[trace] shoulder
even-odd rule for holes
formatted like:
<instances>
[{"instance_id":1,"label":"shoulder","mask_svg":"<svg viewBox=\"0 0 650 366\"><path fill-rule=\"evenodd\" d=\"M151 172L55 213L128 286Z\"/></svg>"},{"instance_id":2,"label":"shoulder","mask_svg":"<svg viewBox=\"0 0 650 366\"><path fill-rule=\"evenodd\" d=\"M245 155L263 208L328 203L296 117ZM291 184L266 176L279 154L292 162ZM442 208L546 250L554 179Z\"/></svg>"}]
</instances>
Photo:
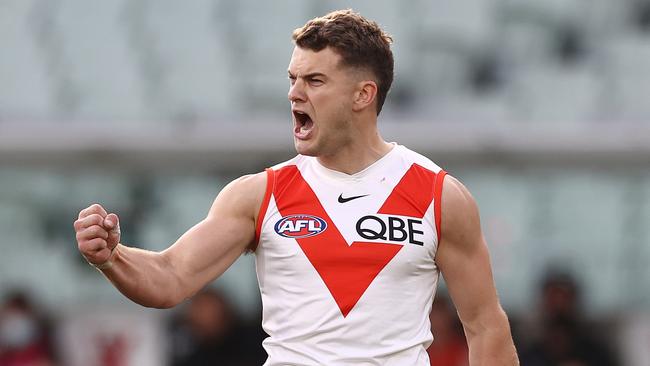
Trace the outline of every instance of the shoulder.
<instances>
[{"instance_id":1,"label":"shoulder","mask_svg":"<svg viewBox=\"0 0 650 366\"><path fill-rule=\"evenodd\" d=\"M234 180L224 187L215 200L211 213L223 206L227 206L233 212L253 217L262 203L265 194L267 183L267 176L266 172L259 172L259 173L242 176Z\"/></svg>"},{"instance_id":2,"label":"shoulder","mask_svg":"<svg viewBox=\"0 0 650 366\"><path fill-rule=\"evenodd\" d=\"M397 153L401 155L408 165L415 163L416 164L436 174L443 169L430 159L427 157L417 152L410 149L403 145L396 144L395 149L397 149Z\"/></svg>"},{"instance_id":3,"label":"shoulder","mask_svg":"<svg viewBox=\"0 0 650 366\"><path fill-rule=\"evenodd\" d=\"M277 164L271 167L272 170L276 171L288 166L299 166L307 163L310 161L311 157L306 156L298 154L292 158L283 162Z\"/></svg>"},{"instance_id":4,"label":"shoulder","mask_svg":"<svg viewBox=\"0 0 650 366\"><path fill-rule=\"evenodd\" d=\"M480 234L480 221L477 204L474 198L466 187L457 179L450 175L446 175L443 185L441 200L441 225L442 235L445 241L456 241L465 242L466 237Z\"/></svg>"},{"instance_id":5,"label":"shoulder","mask_svg":"<svg viewBox=\"0 0 650 366\"><path fill-rule=\"evenodd\" d=\"M232 181L229 185L233 187L234 190L241 191L251 190L253 191L264 190L266 186L267 177L267 173L265 171L257 173L246 175L240 177Z\"/></svg>"},{"instance_id":6,"label":"shoulder","mask_svg":"<svg viewBox=\"0 0 650 366\"><path fill-rule=\"evenodd\" d=\"M470 209L476 206L475 200L465 185L452 175L447 174L444 181L442 195L443 207L461 209Z\"/></svg>"}]
</instances>

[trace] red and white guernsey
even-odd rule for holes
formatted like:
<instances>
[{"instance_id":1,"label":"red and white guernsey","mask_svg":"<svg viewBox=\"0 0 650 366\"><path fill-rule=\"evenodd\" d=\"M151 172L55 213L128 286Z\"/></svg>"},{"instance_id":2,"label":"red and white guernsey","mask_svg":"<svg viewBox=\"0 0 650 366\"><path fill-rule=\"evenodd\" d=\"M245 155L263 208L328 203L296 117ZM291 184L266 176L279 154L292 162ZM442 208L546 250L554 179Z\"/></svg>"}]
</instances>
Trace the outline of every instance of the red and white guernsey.
<instances>
[{"instance_id":1,"label":"red and white guernsey","mask_svg":"<svg viewBox=\"0 0 650 366\"><path fill-rule=\"evenodd\" d=\"M268 186L257 224L256 268L263 304L263 328L270 335L262 344L269 355L265 366L286 365L429 365L426 349L433 340L428 316L438 280L439 271L434 260L440 231L440 198L445 172L428 159L400 145L394 145L393 149L378 161L359 173L349 175L325 168L313 157L299 156L267 170Z\"/></svg>"}]
</instances>

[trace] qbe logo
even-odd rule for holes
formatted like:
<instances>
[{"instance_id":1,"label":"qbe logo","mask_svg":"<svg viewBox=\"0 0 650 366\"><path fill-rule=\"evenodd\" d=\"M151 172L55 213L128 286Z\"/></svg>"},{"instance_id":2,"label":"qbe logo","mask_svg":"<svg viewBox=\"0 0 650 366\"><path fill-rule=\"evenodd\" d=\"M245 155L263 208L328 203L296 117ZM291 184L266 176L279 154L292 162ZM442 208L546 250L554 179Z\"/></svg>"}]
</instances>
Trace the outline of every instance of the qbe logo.
<instances>
[{"instance_id":1,"label":"qbe logo","mask_svg":"<svg viewBox=\"0 0 650 366\"><path fill-rule=\"evenodd\" d=\"M322 218L310 215L302 215L293 215L282 218L276 223L274 229L279 235L290 238L304 238L314 236L319 234L326 230L328 224Z\"/></svg>"}]
</instances>

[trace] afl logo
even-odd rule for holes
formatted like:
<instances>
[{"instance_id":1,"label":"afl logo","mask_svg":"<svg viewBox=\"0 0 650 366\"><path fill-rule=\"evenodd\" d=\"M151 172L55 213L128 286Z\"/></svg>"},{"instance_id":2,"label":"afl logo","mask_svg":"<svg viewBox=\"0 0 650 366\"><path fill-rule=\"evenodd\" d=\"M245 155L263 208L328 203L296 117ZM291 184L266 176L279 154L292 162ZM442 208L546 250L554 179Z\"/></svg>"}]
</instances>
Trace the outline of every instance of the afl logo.
<instances>
[{"instance_id":1,"label":"afl logo","mask_svg":"<svg viewBox=\"0 0 650 366\"><path fill-rule=\"evenodd\" d=\"M326 230L327 224L324 219L314 216L300 214L302 215L293 215L284 217L277 222L274 229L279 235L290 238L304 238L314 236L319 234Z\"/></svg>"}]
</instances>

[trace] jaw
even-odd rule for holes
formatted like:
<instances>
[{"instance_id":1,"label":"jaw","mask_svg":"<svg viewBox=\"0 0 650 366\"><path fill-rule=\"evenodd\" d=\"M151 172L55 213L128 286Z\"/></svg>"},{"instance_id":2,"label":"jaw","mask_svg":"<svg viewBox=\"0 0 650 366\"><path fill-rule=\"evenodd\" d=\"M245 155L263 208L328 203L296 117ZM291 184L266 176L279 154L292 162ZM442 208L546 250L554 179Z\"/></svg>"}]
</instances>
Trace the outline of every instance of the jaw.
<instances>
[{"instance_id":1,"label":"jaw","mask_svg":"<svg viewBox=\"0 0 650 366\"><path fill-rule=\"evenodd\" d=\"M305 140L294 137L294 146L298 154L308 156L318 156L318 149L316 145L316 141L313 139Z\"/></svg>"}]
</instances>

